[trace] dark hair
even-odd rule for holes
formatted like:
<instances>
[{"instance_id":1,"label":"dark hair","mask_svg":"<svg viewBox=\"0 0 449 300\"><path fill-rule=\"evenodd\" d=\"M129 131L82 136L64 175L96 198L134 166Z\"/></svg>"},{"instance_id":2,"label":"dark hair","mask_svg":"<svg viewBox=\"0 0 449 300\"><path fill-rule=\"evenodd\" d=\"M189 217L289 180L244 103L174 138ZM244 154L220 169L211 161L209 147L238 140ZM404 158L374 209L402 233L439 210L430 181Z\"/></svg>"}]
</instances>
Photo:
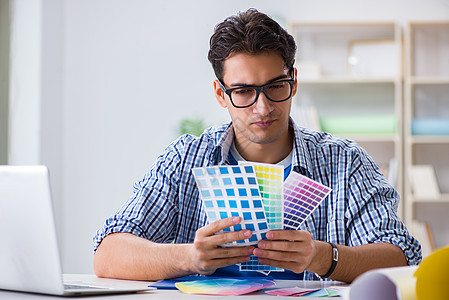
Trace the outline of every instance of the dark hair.
<instances>
[{"instance_id":1,"label":"dark hair","mask_svg":"<svg viewBox=\"0 0 449 300\"><path fill-rule=\"evenodd\" d=\"M296 51L296 45L293 37L275 21L264 13L259 12L255 9L248 9L247 11L238 13L237 15L226 18L223 22L217 25L213 34L210 39L210 49L208 54L208 58L211 63L217 78L222 80L223 74L223 65L226 58L235 53L247 53L253 55L259 54L265 52L274 52L280 54L289 70L293 69Z\"/></svg>"}]
</instances>

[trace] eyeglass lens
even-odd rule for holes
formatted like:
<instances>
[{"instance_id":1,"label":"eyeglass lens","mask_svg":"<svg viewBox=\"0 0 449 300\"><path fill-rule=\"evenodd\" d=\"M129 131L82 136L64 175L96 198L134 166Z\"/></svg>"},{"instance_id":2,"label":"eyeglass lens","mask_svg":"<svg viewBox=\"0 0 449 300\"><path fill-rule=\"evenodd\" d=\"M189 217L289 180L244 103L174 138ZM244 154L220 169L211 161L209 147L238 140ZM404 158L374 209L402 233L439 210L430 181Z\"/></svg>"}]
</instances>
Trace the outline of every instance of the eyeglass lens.
<instances>
[{"instance_id":1,"label":"eyeglass lens","mask_svg":"<svg viewBox=\"0 0 449 300\"><path fill-rule=\"evenodd\" d=\"M291 90L291 85L287 82L275 82L264 87L265 94L270 100L275 101L283 101L289 98ZM241 87L243 88L238 88L232 91L231 98L235 105L240 106L246 106L251 104L257 100L257 92L256 88L250 87Z\"/></svg>"}]
</instances>

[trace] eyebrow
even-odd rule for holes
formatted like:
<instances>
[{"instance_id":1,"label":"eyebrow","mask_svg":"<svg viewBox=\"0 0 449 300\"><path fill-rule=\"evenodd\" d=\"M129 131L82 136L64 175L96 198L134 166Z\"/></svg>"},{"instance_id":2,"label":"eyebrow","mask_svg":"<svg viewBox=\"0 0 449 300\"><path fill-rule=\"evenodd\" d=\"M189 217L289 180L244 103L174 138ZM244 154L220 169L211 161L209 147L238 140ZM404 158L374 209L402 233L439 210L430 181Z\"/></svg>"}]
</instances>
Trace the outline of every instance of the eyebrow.
<instances>
[{"instance_id":1,"label":"eyebrow","mask_svg":"<svg viewBox=\"0 0 449 300\"><path fill-rule=\"evenodd\" d=\"M264 84L263 85L269 84L278 80L288 78L288 76L287 74L284 74L280 75L271 79ZM248 87L257 86L253 84L241 83L233 83L229 85L232 87Z\"/></svg>"}]
</instances>

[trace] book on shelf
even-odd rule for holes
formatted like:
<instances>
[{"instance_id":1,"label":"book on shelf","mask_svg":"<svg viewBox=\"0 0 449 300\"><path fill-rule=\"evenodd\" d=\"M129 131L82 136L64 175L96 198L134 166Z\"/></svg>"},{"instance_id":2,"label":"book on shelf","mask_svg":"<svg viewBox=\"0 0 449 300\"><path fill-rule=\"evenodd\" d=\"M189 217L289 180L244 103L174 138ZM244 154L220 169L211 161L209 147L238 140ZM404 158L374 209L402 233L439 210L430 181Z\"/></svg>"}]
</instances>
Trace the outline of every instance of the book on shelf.
<instances>
[{"instance_id":1,"label":"book on shelf","mask_svg":"<svg viewBox=\"0 0 449 300\"><path fill-rule=\"evenodd\" d=\"M412 223L410 230L413 236L420 242L422 249L422 257L424 258L431 254L435 249L434 239L433 236L431 226L428 222L423 222L415 220Z\"/></svg>"},{"instance_id":2,"label":"book on shelf","mask_svg":"<svg viewBox=\"0 0 449 300\"><path fill-rule=\"evenodd\" d=\"M397 179L398 167L397 159L394 157L390 159L387 177L388 182L393 186L395 187L397 183Z\"/></svg>"},{"instance_id":3,"label":"book on shelf","mask_svg":"<svg viewBox=\"0 0 449 300\"><path fill-rule=\"evenodd\" d=\"M379 167L381 172L390 184L394 187L396 186L397 180L397 171L398 167L396 158L392 157L394 158L391 158L388 164L379 164Z\"/></svg>"},{"instance_id":4,"label":"book on shelf","mask_svg":"<svg viewBox=\"0 0 449 300\"><path fill-rule=\"evenodd\" d=\"M305 127L309 129L317 131L321 131L321 128L319 120L317 108L316 107L312 105L300 104L301 105L296 105L294 110L292 110L292 116L296 123L300 126Z\"/></svg>"},{"instance_id":5,"label":"book on shelf","mask_svg":"<svg viewBox=\"0 0 449 300\"><path fill-rule=\"evenodd\" d=\"M414 198L418 200L438 200L440 197L440 192L434 169L432 165L413 165L411 167L409 175Z\"/></svg>"}]
</instances>

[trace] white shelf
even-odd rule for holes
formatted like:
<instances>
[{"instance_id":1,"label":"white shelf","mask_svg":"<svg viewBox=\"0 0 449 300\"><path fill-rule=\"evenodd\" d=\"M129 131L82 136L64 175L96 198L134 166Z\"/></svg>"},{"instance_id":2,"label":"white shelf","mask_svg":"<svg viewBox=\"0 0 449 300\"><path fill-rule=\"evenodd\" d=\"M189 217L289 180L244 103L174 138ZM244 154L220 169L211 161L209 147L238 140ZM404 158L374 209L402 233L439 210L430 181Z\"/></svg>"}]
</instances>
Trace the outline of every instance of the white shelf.
<instances>
[{"instance_id":1,"label":"white shelf","mask_svg":"<svg viewBox=\"0 0 449 300\"><path fill-rule=\"evenodd\" d=\"M296 61L299 73L297 77L301 78L302 67L304 63L318 67L320 75L330 79L320 78L319 81L341 82L336 77L360 76L365 75L398 77L401 73L401 60L397 59L401 54L400 28L397 23L387 22L372 23L365 22L342 23L322 22L295 22L290 25L290 31L300 46L299 53ZM392 58L394 63L387 62L386 58ZM342 81L355 81L351 77ZM378 55L372 56L373 51ZM381 46L379 56L379 45Z\"/></svg>"},{"instance_id":2,"label":"white shelf","mask_svg":"<svg viewBox=\"0 0 449 300\"><path fill-rule=\"evenodd\" d=\"M421 76L417 77L412 77L408 80L410 80L410 84L415 85L421 85L419 84L426 85L430 85L449 84L449 76Z\"/></svg>"},{"instance_id":3,"label":"white shelf","mask_svg":"<svg viewBox=\"0 0 449 300\"><path fill-rule=\"evenodd\" d=\"M360 142L397 142L399 138L395 135L391 135L371 134L359 134L355 135L351 134L347 134L345 135L341 135L341 138L342 137Z\"/></svg>"},{"instance_id":4,"label":"white shelf","mask_svg":"<svg viewBox=\"0 0 449 300\"><path fill-rule=\"evenodd\" d=\"M428 77L432 78L437 77L449 77L449 22L415 22L409 23L407 35L409 35L408 44L410 46L409 59L409 70L408 75L415 77Z\"/></svg>"},{"instance_id":5,"label":"white shelf","mask_svg":"<svg viewBox=\"0 0 449 300\"><path fill-rule=\"evenodd\" d=\"M445 229L449 226L447 215L449 200L449 135L412 135L412 121L422 118L433 119L449 118L449 57L449 22L411 22L406 25L405 43L404 106L404 174L410 174L413 166L418 165L430 165L435 172L438 187L441 193L438 199L415 199L412 192L413 187L408 175L404 177L404 192L405 220L407 226L411 226L415 220L427 222L431 226L436 244L449 244L448 236Z\"/></svg>"},{"instance_id":6,"label":"white shelf","mask_svg":"<svg viewBox=\"0 0 449 300\"><path fill-rule=\"evenodd\" d=\"M319 119L328 121L323 129L343 138L347 138L356 141L370 154L379 166L386 166L392 161L397 161L397 171L396 186L400 194L402 193L402 153L403 149L402 128L402 38L399 24L390 22L366 23L362 22L346 23L292 23L290 31L300 46L296 60L298 71L298 91L294 103L295 107L312 106L317 109ZM350 128L351 120L345 117L357 119L361 116L361 122L366 121L366 132L377 130L384 133L349 133L358 132ZM368 122L377 118L386 124ZM394 126L394 130L386 130L388 122ZM402 216L402 203L398 213ZM365 120L362 116L368 116Z\"/></svg>"},{"instance_id":7,"label":"white shelf","mask_svg":"<svg viewBox=\"0 0 449 300\"><path fill-rule=\"evenodd\" d=\"M443 135L445 136L437 135L424 135L420 136L414 135L413 137L412 135L411 142L414 144L442 144L449 143L449 135Z\"/></svg>"},{"instance_id":8,"label":"white shelf","mask_svg":"<svg viewBox=\"0 0 449 300\"><path fill-rule=\"evenodd\" d=\"M338 76L326 76L312 79L306 78L301 78L301 76L299 73L299 85L317 85L340 84L357 84L362 83L371 84L393 84L399 81L399 79L391 77L360 77Z\"/></svg>"},{"instance_id":9,"label":"white shelf","mask_svg":"<svg viewBox=\"0 0 449 300\"><path fill-rule=\"evenodd\" d=\"M442 193L444 194L440 194L440 198L436 199L416 199L412 197L412 202L415 203L448 203L449 205L449 193Z\"/></svg>"}]
</instances>

